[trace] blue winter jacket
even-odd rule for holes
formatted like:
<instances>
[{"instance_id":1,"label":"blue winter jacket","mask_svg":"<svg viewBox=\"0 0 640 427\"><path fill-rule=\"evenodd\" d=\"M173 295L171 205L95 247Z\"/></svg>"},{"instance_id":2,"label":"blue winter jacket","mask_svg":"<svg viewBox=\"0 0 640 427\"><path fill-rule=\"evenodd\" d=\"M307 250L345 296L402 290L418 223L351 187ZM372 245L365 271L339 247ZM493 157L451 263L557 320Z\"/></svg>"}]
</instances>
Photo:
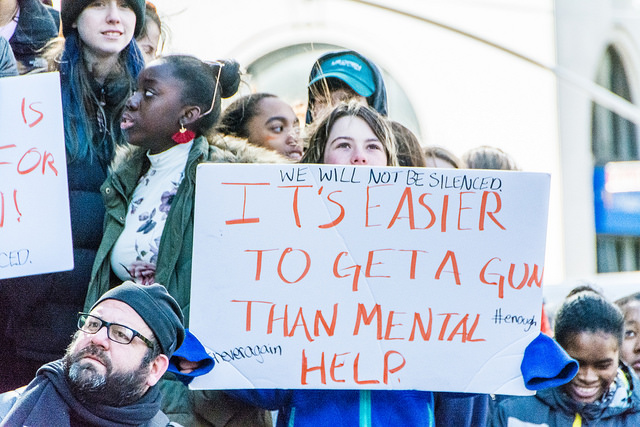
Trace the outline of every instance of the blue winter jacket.
<instances>
[{"instance_id":1,"label":"blue winter jacket","mask_svg":"<svg viewBox=\"0 0 640 427\"><path fill-rule=\"evenodd\" d=\"M394 426L431 427L435 426L433 393L424 391L352 390L233 390L228 393L255 405L271 410L278 410L277 427L294 426Z\"/></svg>"}]
</instances>

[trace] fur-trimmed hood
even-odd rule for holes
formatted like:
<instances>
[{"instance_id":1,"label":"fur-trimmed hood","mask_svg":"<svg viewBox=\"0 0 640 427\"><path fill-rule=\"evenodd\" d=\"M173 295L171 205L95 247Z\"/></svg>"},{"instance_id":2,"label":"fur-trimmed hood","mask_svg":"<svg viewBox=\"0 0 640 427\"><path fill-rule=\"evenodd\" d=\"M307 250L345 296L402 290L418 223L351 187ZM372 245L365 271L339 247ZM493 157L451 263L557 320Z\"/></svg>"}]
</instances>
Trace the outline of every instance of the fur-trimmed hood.
<instances>
[{"instance_id":1,"label":"fur-trimmed hood","mask_svg":"<svg viewBox=\"0 0 640 427\"><path fill-rule=\"evenodd\" d=\"M208 157L204 162L227 163L267 163L288 164L293 163L290 159L272 150L251 144L246 139L229 136L215 135L208 139L209 145L209 150ZM118 147L115 157L112 163L111 168L114 173L120 173L125 169L129 169L131 164L138 164L142 163L146 165L145 169L148 168L147 150L136 146L128 145L123 147Z\"/></svg>"},{"instance_id":2,"label":"fur-trimmed hood","mask_svg":"<svg viewBox=\"0 0 640 427\"><path fill-rule=\"evenodd\" d=\"M249 143L247 139L230 136L216 135L209 139L211 146L215 148L213 158L211 155L208 161L213 162L240 163L283 163L285 164L294 163L293 161L275 151Z\"/></svg>"},{"instance_id":3,"label":"fur-trimmed hood","mask_svg":"<svg viewBox=\"0 0 640 427\"><path fill-rule=\"evenodd\" d=\"M215 137L212 142L201 136L194 140L185 165L184 176L174 197L159 244L155 278L158 283L162 283L178 302L185 316L185 326L188 326L190 295L192 249L196 178L198 165L207 162L257 163L291 163L288 159L272 151L250 145L244 139ZM103 238L97 253L85 301L85 306L88 310L114 284L110 260L112 249L123 230L130 200L142 176L149 170L150 164L146 149L130 146L118 150L109 175L102 185L101 190L106 212Z\"/></svg>"}]
</instances>

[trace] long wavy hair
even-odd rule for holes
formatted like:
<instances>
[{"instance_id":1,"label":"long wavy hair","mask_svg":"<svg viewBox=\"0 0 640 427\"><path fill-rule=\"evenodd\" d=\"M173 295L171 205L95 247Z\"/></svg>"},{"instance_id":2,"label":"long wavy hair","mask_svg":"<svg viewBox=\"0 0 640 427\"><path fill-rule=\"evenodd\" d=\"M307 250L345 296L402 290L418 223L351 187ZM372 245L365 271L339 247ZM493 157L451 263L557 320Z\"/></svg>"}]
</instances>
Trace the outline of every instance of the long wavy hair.
<instances>
[{"instance_id":1,"label":"long wavy hair","mask_svg":"<svg viewBox=\"0 0 640 427\"><path fill-rule=\"evenodd\" d=\"M61 80L61 92L64 115L64 128L66 148L69 162L87 157L91 159L96 158L109 162L112 157L116 146L125 143L120 127L120 118L129 97L135 88L137 77L144 66L144 59L137 45L133 39L126 48L120 52L117 65L111 72L102 88L96 88L96 84L84 62L83 43L75 30L64 39L57 39L50 44L46 53L50 71L59 71ZM110 101L107 109L102 96L106 96Z\"/></svg>"}]
</instances>

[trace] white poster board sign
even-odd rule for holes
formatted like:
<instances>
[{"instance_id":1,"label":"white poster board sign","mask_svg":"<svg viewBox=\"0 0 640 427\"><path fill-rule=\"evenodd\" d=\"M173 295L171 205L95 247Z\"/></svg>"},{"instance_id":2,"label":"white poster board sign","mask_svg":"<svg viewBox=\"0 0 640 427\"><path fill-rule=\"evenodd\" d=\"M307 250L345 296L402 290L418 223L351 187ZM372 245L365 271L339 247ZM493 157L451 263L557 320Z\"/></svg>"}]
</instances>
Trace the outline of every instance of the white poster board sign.
<instances>
[{"instance_id":1,"label":"white poster board sign","mask_svg":"<svg viewBox=\"0 0 640 427\"><path fill-rule=\"evenodd\" d=\"M73 260L66 163L59 73L43 73L34 75L0 78L0 176L0 279L73 269Z\"/></svg>"},{"instance_id":2,"label":"white poster board sign","mask_svg":"<svg viewBox=\"0 0 640 427\"><path fill-rule=\"evenodd\" d=\"M197 179L190 328L217 362L212 372L193 381L192 388L416 389L420 390L518 394L531 394L524 386L520 366L525 348L540 332L545 241L550 177L546 174L498 171L404 168L377 168L325 165L250 165L200 164Z\"/></svg>"}]
</instances>

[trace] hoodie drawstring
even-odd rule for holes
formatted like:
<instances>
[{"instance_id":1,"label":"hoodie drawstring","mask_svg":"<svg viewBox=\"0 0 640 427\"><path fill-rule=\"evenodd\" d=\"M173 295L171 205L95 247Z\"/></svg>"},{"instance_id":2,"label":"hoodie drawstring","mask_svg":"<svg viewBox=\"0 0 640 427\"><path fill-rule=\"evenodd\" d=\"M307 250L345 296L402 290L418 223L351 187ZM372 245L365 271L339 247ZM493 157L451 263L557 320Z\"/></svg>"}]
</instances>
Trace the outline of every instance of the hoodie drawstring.
<instances>
[{"instance_id":1,"label":"hoodie drawstring","mask_svg":"<svg viewBox=\"0 0 640 427\"><path fill-rule=\"evenodd\" d=\"M582 425L582 418L580 414L578 413L576 413L576 415L572 425L572 427L581 427Z\"/></svg>"}]
</instances>

